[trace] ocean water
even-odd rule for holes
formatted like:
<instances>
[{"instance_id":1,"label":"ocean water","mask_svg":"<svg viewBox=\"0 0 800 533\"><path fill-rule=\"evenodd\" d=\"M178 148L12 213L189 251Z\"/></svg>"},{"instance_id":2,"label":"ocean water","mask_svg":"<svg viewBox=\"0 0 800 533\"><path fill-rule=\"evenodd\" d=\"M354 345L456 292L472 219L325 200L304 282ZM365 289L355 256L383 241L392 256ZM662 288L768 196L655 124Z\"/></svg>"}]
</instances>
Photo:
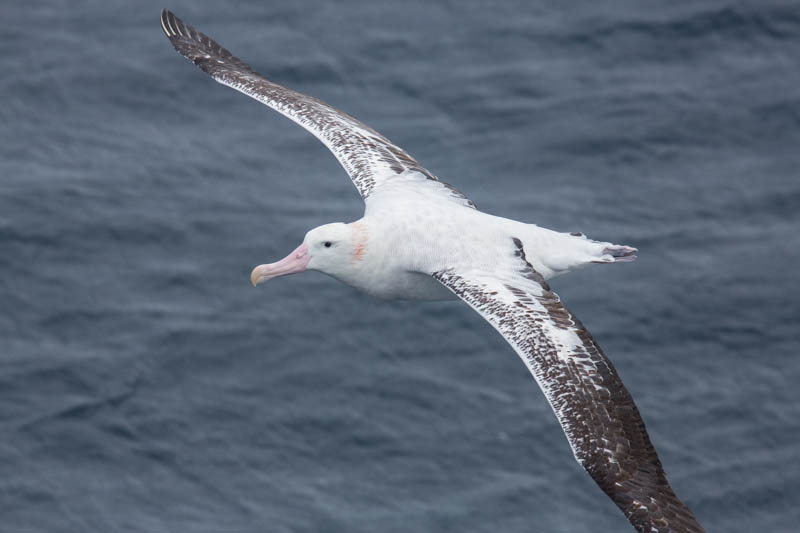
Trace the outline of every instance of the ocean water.
<instances>
[{"instance_id":1,"label":"ocean water","mask_svg":"<svg viewBox=\"0 0 800 533\"><path fill-rule=\"evenodd\" d=\"M429 2L173 2L168 5L148 1L6 2L0 5L0 501L0 532L248 533L253 532L631 532L628 522L578 465L544 397L512 350L483 320L461 303L378 302L317 273L294 276L253 289L247 279L253 265L283 257L317 224L360 218L363 204L334 158L311 135L257 103L210 80L174 51L160 30L159 10L166 6L278 82L330 102L384 133L444 180L462 189L485 211L640 248L636 263L589 268L554 281L554 288L603 346L638 403L673 486L710 532L795 531L800 520L800 268L800 5L790 1Z\"/></svg>"}]
</instances>

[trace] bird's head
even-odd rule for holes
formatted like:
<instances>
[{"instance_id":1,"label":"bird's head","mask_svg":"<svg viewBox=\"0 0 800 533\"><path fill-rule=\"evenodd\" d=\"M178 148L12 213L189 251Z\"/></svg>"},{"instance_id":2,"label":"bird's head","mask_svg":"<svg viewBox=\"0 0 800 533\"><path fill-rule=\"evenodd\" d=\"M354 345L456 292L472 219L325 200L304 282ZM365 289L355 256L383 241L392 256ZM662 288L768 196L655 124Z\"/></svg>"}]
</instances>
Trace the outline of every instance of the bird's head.
<instances>
[{"instance_id":1,"label":"bird's head","mask_svg":"<svg viewBox=\"0 0 800 533\"><path fill-rule=\"evenodd\" d=\"M278 262L260 265L254 268L251 274L251 281L254 286L276 277L302 272L306 270L316 270L335 277L343 275L352 268L353 262L359 259L363 251L362 229L358 223L349 224L339 223L331 223L313 229L307 233L302 244L286 257Z\"/></svg>"}]
</instances>

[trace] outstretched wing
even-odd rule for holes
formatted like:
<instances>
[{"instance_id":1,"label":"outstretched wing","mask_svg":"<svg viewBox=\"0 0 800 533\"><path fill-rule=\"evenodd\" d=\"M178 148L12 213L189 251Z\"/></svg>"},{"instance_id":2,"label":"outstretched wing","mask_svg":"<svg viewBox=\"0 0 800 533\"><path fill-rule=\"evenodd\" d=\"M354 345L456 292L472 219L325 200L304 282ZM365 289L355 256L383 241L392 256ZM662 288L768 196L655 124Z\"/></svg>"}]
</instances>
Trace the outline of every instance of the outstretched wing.
<instances>
[{"instance_id":1,"label":"outstretched wing","mask_svg":"<svg viewBox=\"0 0 800 533\"><path fill-rule=\"evenodd\" d=\"M441 182L404 151L380 134L349 115L319 100L294 91L269 81L209 37L182 21L169 11L163 9L161 17L162 28L176 50L221 84L231 87L257 100L282 114L302 126L320 140L334 155L347 172L362 197L366 200L375 188L397 176L402 176L408 180L432 181L442 186L436 190L450 199L471 207L475 206L461 192Z\"/></svg>"},{"instance_id":2,"label":"outstretched wing","mask_svg":"<svg viewBox=\"0 0 800 533\"><path fill-rule=\"evenodd\" d=\"M662 466L637 408L615 369L583 325L564 307L559 298L526 260L521 241L514 239L516 257L511 261L515 266L504 273L449 269L434 273L434 277L478 312L503 335L526 364L550 403L565 433L577 460L640 532L703 532L702 528L691 512L677 497L668 483Z\"/></svg>"}]
</instances>

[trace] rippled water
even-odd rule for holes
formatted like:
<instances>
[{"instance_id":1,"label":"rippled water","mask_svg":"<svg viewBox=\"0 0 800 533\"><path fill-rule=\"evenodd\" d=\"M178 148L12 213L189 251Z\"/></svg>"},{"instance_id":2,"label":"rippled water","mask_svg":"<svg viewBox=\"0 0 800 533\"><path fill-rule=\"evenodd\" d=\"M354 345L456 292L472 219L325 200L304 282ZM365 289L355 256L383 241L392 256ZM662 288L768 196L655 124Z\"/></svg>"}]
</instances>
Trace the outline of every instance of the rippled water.
<instances>
[{"instance_id":1,"label":"rippled water","mask_svg":"<svg viewBox=\"0 0 800 533\"><path fill-rule=\"evenodd\" d=\"M514 352L480 318L459 302L426 304L378 302L315 273L281 279L254 291L247 279L252 266L287 254L317 224L358 219L363 205L333 157L307 133L243 96L214 83L175 53L159 29L160 4L149 2L63 2L0 5L0 520L8 532L369 532L442 531L565 532L630 531L626 520L576 463L548 405ZM674 487L710 532L795 531L800 517L800 410L798 344L800 232L800 12L795 1L616 2L349 2L174 2L168 6L275 80L328 101L378 129L489 212L639 247L641 259L631 264L591 268L557 280L554 287L605 348L637 401Z\"/></svg>"}]
</instances>

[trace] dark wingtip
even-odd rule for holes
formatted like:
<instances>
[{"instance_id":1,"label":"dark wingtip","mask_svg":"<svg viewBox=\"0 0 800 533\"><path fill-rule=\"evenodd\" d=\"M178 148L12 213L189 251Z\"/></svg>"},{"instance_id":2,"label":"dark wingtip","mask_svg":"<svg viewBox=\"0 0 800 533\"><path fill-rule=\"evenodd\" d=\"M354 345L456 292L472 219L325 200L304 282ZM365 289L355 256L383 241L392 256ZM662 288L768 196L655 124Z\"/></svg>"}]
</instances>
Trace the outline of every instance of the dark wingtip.
<instances>
[{"instance_id":1,"label":"dark wingtip","mask_svg":"<svg viewBox=\"0 0 800 533\"><path fill-rule=\"evenodd\" d=\"M168 17L173 14L165 8L161 12L160 22L161 22L162 29L167 37L171 37L171 31L168 25Z\"/></svg>"},{"instance_id":2,"label":"dark wingtip","mask_svg":"<svg viewBox=\"0 0 800 533\"><path fill-rule=\"evenodd\" d=\"M222 70L233 68L245 73L259 75L251 67L234 56L215 41L190 25L185 23L169 10L163 8L160 20L163 31L177 51L204 71L216 78Z\"/></svg>"},{"instance_id":3,"label":"dark wingtip","mask_svg":"<svg viewBox=\"0 0 800 533\"><path fill-rule=\"evenodd\" d=\"M185 36L190 33L187 25L173 13L165 8L161 13L161 22L162 28L167 37L171 39L178 36Z\"/></svg>"}]
</instances>

